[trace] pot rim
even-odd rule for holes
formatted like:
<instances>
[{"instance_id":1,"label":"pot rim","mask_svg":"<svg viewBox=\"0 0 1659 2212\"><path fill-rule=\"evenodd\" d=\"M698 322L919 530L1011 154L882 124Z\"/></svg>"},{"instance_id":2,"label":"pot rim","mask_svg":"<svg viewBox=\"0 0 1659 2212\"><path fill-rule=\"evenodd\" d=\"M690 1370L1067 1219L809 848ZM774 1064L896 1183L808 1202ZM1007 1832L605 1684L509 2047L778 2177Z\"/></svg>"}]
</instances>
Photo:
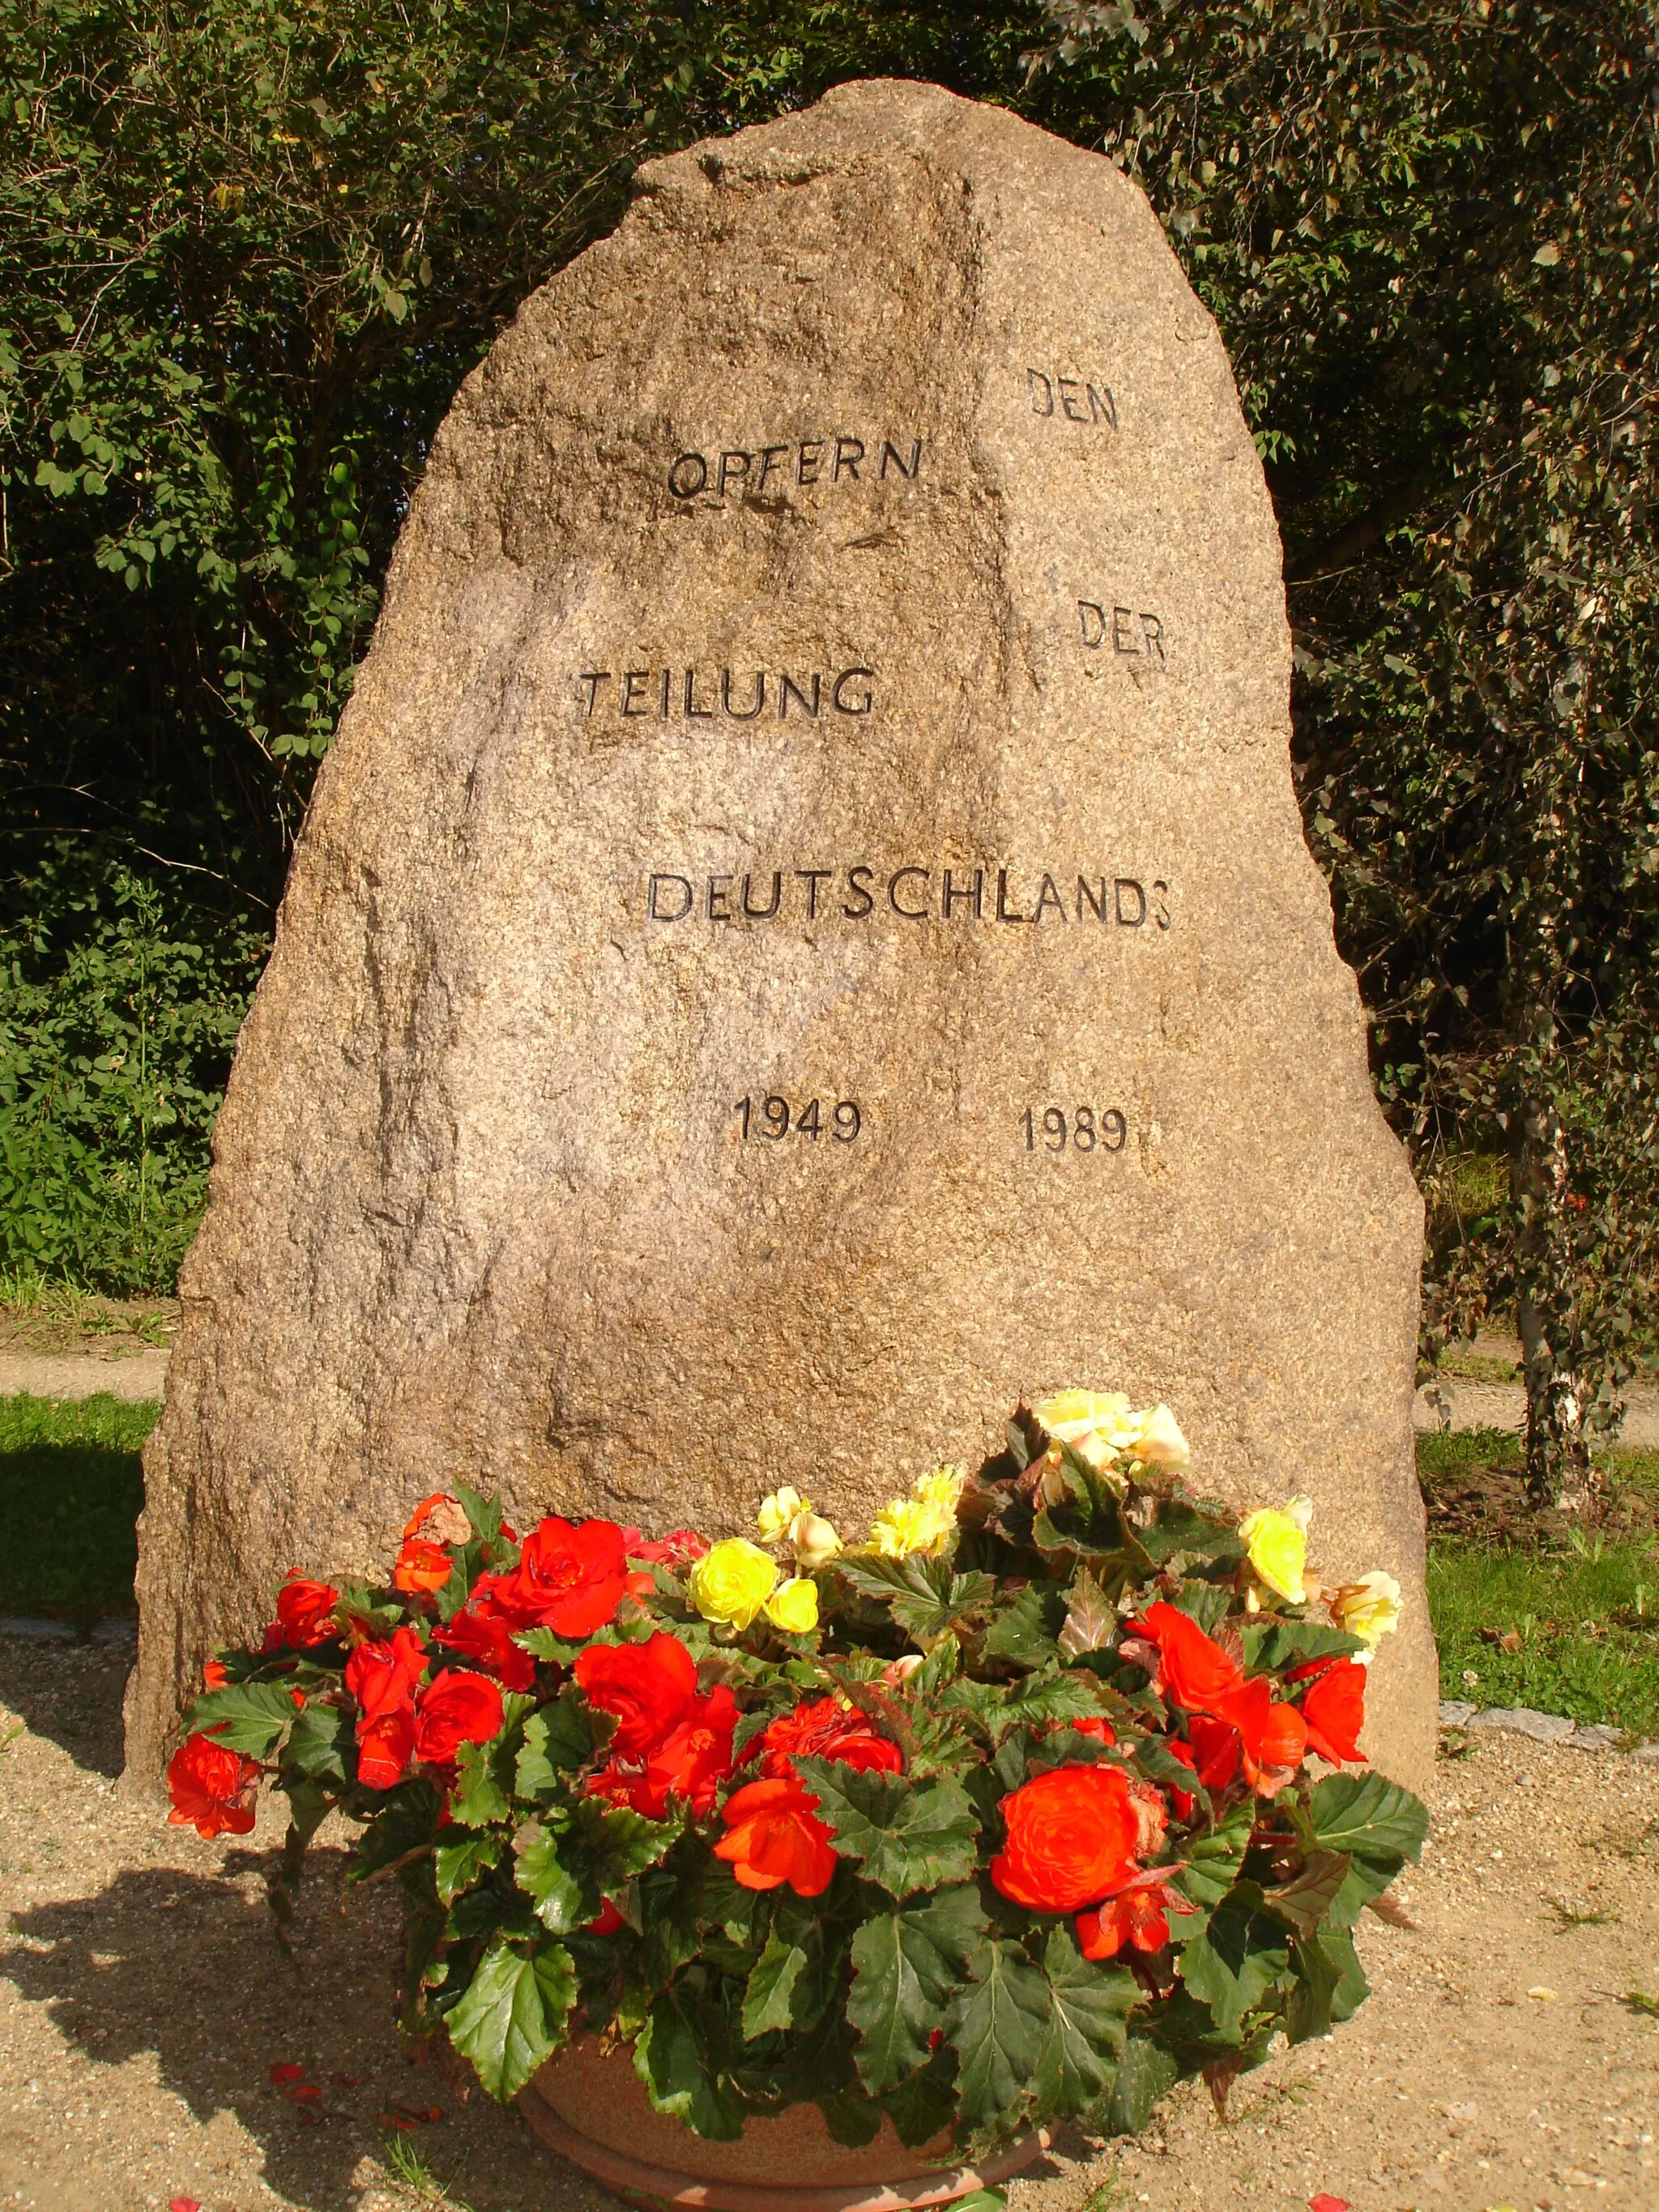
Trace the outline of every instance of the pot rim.
<instances>
[{"instance_id":1,"label":"pot rim","mask_svg":"<svg viewBox=\"0 0 1659 2212\"><path fill-rule=\"evenodd\" d=\"M532 2082L519 2094L527 2120L539 2137L583 2170L627 2196L648 2197L694 2212L922 2212L1005 2179L1027 2165L1048 2146L1048 2131L1040 2128L1024 2136L995 2157L973 2166L925 2167L891 2184L870 2183L805 2186L708 2179L634 2159L581 2134L556 2114Z\"/></svg>"}]
</instances>

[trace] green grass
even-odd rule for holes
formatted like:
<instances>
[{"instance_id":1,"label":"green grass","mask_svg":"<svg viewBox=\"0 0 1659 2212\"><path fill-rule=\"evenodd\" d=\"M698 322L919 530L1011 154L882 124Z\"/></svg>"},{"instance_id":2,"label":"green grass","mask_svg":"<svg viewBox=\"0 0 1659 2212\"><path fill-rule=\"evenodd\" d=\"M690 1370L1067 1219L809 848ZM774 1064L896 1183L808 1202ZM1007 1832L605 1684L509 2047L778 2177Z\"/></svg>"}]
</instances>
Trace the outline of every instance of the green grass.
<instances>
[{"instance_id":1,"label":"green grass","mask_svg":"<svg viewBox=\"0 0 1659 2212\"><path fill-rule=\"evenodd\" d=\"M1569 1529L1566 1541L1547 1547L1437 1540L1430 1546L1428 1586L1431 1611L1440 1651L1442 1696L1488 1706L1523 1705L1587 1723L1605 1722L1643 1736L1659 1737L1659 1546L1650 1534L1614 1540ZM1518 1466L1522 1451L1518 1437L1490 1431L1419 1437L1417 1464L1425 1476L1476 1465ZM1613 1447L1599 1449L1596 1459L1623 1488L1659 1494L1659 1454ZM1482 1630L1519 1639L1512 1650L1482 1636Z\"/></svg>"},{"instance_id":2,"label":"green grass","mask_svg":"<svg viewBox=\"0 0 1659 2212\"><path fill-rule=\"evenodd\" d=\"M83 1627L104 1617L132 1613L137 1517L143 1502L139 1451L160 1411L155 1402L128 1403L105 1394L79 1401L55 1401L26 1396L0 1396L0 1614L54 1614Z\"/></svg>"}]
</instances>

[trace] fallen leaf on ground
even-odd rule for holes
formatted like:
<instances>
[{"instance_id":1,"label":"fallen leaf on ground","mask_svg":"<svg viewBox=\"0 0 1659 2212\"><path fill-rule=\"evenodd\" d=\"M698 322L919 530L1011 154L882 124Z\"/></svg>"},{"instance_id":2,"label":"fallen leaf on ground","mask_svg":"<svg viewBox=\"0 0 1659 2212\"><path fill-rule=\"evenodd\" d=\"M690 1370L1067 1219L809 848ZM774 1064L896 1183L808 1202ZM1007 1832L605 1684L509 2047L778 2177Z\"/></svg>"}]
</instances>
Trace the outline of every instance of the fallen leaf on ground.
<instances>
[{"instance_id":1,"label":"fallen leaf on ground","mask_svg":"<svg viewBox=\"0 0 1659 2212\"><path fill-rule=\"evenodd\" d=\"M272 2085L280 2087L285 2084L302 2079L304 2075L304 2066L290 2063L283 2063L273 2066L270 2070L270 2079Z\"/></svg>"},{"instance_id":2,"label":"fallen leaf on ground","mask_svg":"<svg viewBox=\"0 0 1659 2212\"><path fill-rule=\"evenodd\" d=\"M169 2200L168 2212L200 2212L199 2201L182 2197Z\"/></svg>"},{"instance_id":3,"label":"fallen leaf on ground","mask_svg":"<svg viewBox=\"0 0 1659 2212\"><path fill-rule=\"evenodd\" d=\"M1559 1993L1553 1989L1541 1985L1534 1985L1528 1990L1526 1993L1529 1998L1545 2002L1552 2002L1559 2001Z\"/></svg>"},{"instance_id":4,"label":"fallen leaf on ground","mask_svg":"<svg viewBox=\"0 0 1659 2212\"><path fill-rule=\"evenodd\" d=\"M1309 2212L1351 2212L1350 2202L1322 2191L1309 2200Z\"/></svg>"}]
</instances>

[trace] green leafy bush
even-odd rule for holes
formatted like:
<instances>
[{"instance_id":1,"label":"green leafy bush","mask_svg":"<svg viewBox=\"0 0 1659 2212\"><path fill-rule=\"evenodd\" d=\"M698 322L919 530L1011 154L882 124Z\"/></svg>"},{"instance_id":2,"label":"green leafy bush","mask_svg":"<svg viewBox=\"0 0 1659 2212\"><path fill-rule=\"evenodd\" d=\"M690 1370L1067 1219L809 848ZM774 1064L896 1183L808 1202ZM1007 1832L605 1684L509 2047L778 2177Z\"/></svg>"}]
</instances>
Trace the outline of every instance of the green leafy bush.
<instances>
[{"instance_id":1,"label":"green leafy bush","mask_svg":"<svg viewBox=\"0 0 1659 2212\"><path fill-rule=\"evenodd\" d=\"M205 1201L210 1138L235 1039L264 947L255 933L229 923L213 932L210 918L125 866L102 879L92 867L69 864L43 870L0 916L0 1267L117 1292L168 1290Z\"/></svg>"}]
</instances>

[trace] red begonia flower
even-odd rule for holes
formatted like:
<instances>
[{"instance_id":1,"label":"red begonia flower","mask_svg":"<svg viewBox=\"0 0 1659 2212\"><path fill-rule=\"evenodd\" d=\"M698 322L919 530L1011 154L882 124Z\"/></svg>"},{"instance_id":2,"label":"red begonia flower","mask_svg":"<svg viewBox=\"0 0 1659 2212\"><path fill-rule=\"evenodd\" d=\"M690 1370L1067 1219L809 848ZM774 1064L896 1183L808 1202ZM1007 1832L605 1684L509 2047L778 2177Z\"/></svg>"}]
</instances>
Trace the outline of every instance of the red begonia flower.
<instances>
[{"instance_id":1,"label":"red begonia flower","mask_svg":"<svg viewBox=\"0 0 1659 2212\"><path fill-rule=\"evenodd\" d=\"M671 1797L683 1801L700 1817L712 1811L719 1784L731 1773L732 1737L739 1714L734 1696L725 1685L717 1685L708 1695L693 1698L681 1722L643 1760L624 1761L616 1757L589 1782L589 1791L658 1820L666 1818Z\"/></svg>"},{"instance_id":2,"label":"red begonia flower","mask_svg":"<svg viewBox=\"0 0 1659 2212\"><path fill-rule=\"evenodd\" d=\"M453 1562L447 1551L441 1545L415 1537L404 1540L394 1564L393 1585L398 1590L409 1595L428 1594L441 1589L452 1579Z\"/></svg>"},{"instance_id":3,"label":"red begonia flower","mask_svg":"<svg viewBox=\"0 0 1659 2212\"><path fill-rule=\"evenodd\" d=\"M465 1508L452 1493L442 1492L429 1495L416 1509L403 1533L405 1540L418 1538L435 1546L465 1545L472 1534L471 1523Z\"/></svg>"},{"instance_id":4,"label":"red begonia flower","mask_svg":"<svg viewBox=\"0 0 1659 2212\"><path fill-rule=\"evenodd\" d=\"M1198 1778L1208 1790L1218 1790L1226 1788L1238 1774L1242 1758L1242 1742L1238 1729L1230 1723L1207 1715L1194 1714L1188 1719L1188 1740L1195 1759Z\"/></svg>"},{"instance_id":5,"label":"red begonia flower","mask_svg":"<svg viewBox=\"0 0 1659 2212\"><path fill-rule=\"evenodd\" d=\"M810 1754L844 1763L859 1770L897 1772L903 1766L901 1749L855 1710L850 1711L832 1695L803 1704L771 1722L760 1739L764 1754L763 1771L772 1778L795 1774L794 1759Z\"/></svg>"},{"instance_id":6,"label":"red begonia flower","mask_svg":"<svg viewBox=\"0 0 1659 2212\"><path fill-rule=\"evenodd\" d=\"M390 1706L376 1717L359 1722L357 1731L358 1748L357 1778L365 1787L388 1790L405 1778L415 1751L416 1722L412 1706L404 1704Z\"/></svg>"},{"instance_id":7,"label":"red begonia flower","mask_svg":"<svg viewBox=\"0 0 1659 2212\"><path fill-rule=\"evenodd\" d=\"M246 1834L254 1828L257 1791L262 1770L257 1762L214 1741L210 1735L198 1732L187 1740L170 1760L167 1776L172 1806L168 1817L170 1825L193 1825L202 1837L210 1840L222 1833Z\"/></svg>"},{"instance_id":8,"label":"red begonia flower","mask_svg":"<svg viewBox=\"0 0 1659 2212\"><path fill-rule=\"evenodd\" d=\"M226 1687L229 1680L228 1670L223 1662L214 1658L205 1662L203 1672L204 1688L210 1692Z\"/></svg>"},{"instance_id":9,"label":"red begonia flower","mask_svg":"<svg viewBox=\"0 0 1659 2212\"><path fill-rule=\"evenodd\" d=\"M1183 1822L1192 1819L1197 1799L1193 1794L1170 1784L1168 1793L1177 1818ZM1176 1759L1196 1773L1198 1757L1193 1746L1177 1738L1166 1738L1166 1747Z\"/></svg>"},{"instance_id":10,"label":"red begonia flower","mask_svg":"<svg viewBox=\"0 0 1659 2212\"><path fill-rule=\"evenodd\" d=\"M1098 1906L1079 1915L1075 1925L1083 1956L1096 1960L1115 1957L1125 1944L1148 1954L1160 1950L1170 1939L1169 1911L1190 1915L1196 1908L1168 1886L1170 1868L1151 1869Z\"/></svg>"},{"instance_id":11,"label":"red begonia flower","mask_svg":"<svg viewBox=\"0 0 1659 2212\"><path fill-rule=\"evenodd\" d=\"M421 1694L416 1705L416 1755L423 1763L441 1766L453 1761L462 1743L487 1743L501 1730L505 1718L501 1691L496 1683L485 1675L467 1670L444 1671Z\"/></svg>"},{"instance_id":12,"label":"red begonia flower","mask_svg":"<svg viewBox=\"0 0 1659 2212\"><path fill-rule=\"evenodd\" d=\"M1352 1660L1341 1659L1319 1668L1302 1702L1301 1713L1306 1726L1307 1747L1333 1765L1364 1759L1357 1739L1364 1719L1364 1697L1367 1682L1366 1668ZM1308 1670L1300 1668L1293 1671L1291 1680L1303 1676Z\"/></svg>"},{"instance_id":13,"label":"red begonia flower","mask_svg":"<svg viewBox=\"0 0 1659 2212\"><path fill-rule=\"evenodd\" d=\"M830 1885L838 1862L831 1844L832 1830L815 1816L819 1801L793 1777L759 1779L734 1792L722 1809L728 1832L714 1846L714 1855L729 1863L739 1886L763 1892L787 1885L800 1897L817 1897Z\"/></svg>"},{"instance_id":14,"label":"red begonia flower","mask_svg":"<svg viewBox=\"0 0 1659 2212\"><path fill-rule=\"evenodd\" d=\"M339 1592L330 1584L291 1574L277 1593L276 1626L281 1632L277 1648L309 1649L330 1641L341 1633L332 1617Z\"/></svg>"},{"instance_id":15,"label":"red begonia flower","mask_svg":"<svg viewBox=\"0 0 1659 2212\"><path fill-rule=\"evenodd\" d=\"M635 1759L648 1757L684 1720L696 1693L696 1666L689 1650L676 1636L659 1632L640 1644L589 1645L576 1656L574 1670L575 1680L592 1705L618 1719L608 1747L613 1759Z\"/></svg>"},{"instance_id":16,"label":"red begonia flower","mask_svg":"<svg viewBox=\"0 0 1659 2212\"><path fill-rule=\"evenodd\" d=\"M1241 1760L1245 1779L1264 1796L1273 1797L1291 1777L1303 1757L1307 1741L1305 1723L1295 1706L1273 1702L1271 1686L1267 1677L1256 1677L1223 1702L1221 1717L1237 1729L1241 1747Z\"/></svg>"},{"instance_id":17,"label":"red begonia flower","mask_svg":"<svg viewBox=\"0 0 1659 2212\"><path fill-rule=\"evenodd\" d=\"M1097 1740L1107 1746L1115 1745L1117 1739L1114 1729L1105 1717L1097 1715L1073 1721L1057 1723L1055 1729L1068 1729L1073 1733Z\"/></svg>"},{"instance_id":18,"label":"red begonia flower","mask_svg":"<svg viewBox=\"0 0 1659 2212\"><path fill-rule=\"evenodd\" d=\"M350 1655L344 1670L345 1686L359 1705L362 1717L358 1731L361 1741L363 1726L391 1711L410 1705L416 1686L427 1665L428 1656L417 1633L407 1626L398 1628L391 1638L362 1644Z\"/></svg>"},{"instance_id":19,"label":"red begonia flower","mask_svg":"<svg viewBox=\"0 0 1659 2212\"><path fill-rule=\"evenodd\" d=\"M1039 1911L1071 1911L1097 1902L1117 1889L1137 1870L1135 1855L1140 1824L1127 1776L1117 1767L1068 1765L1036 1776L1001 1800L1006 1832L1005 1849L991 1861L989 1871L994 1886L1013 1902Z\"/></svg>"},{"instance_id":20,"label":"red begonia flower","mask_svg":"<svg viewBox=\"0 0 1659 2212\"><path fill-rule=\"evenodd\" d=\"M582 1925L581 1933L595 1936L605 1936L625 1925L624 1916L611 1899L606 1898L602 1900L601 1911L595 1918Z\"/></svg>"},{"instance_id":21,"label":"red begonia flower","mask_svg":"<svg viewBox=\"0 0 1659 2212\"><path fill-rule=\"evenodd\" d=\"M1156 1644L1159 1654L1158 1689L1172 1704L1185 1711L1217 1713L1222 1702L1243 1685L1241 1666L1218 1645L1188 1613L1161 1600L1148 1607L1144 1618L1128 1626Z\"/></svg>"},{"instance_id":22,"label":"red begonia flower","mask_svg":"<svg viewBox=\"0 0 1659 2212\"><path fill-rule=\"evenodd\" d=\"M536 1667L531 1655L514 1643L511 1625L499 1617L467 1608L459 1612L434 1631L434 1641L446 1650L471 1661L476 1666L495 1676L507 1691L522 1692L533 1689Z\"/></svg>"},{"instance_id":23,"label":"red begonia flower","mask_svg":"<svg viewBox=\"0 0 1659 2212\"><path fill-rule=\"evenodd\" d=\"M687 1566L706 1554L711 1547L709 1540L693 1529L684 1528L672 1531L662 1540L646 1540L640 1529L630 1526L623 1529L627 1558L651 1564L664 1564L676 1567Z\"/></svg>"},{"instance_id":24,"label":"red begonia flower","mask_svg":"<svg viewBox=\"0 0 1659 2212\"><path fill-rule=\"evenodd\" d=\"M586 1637L612 1620L626 1591L627 1569L621 1528L605 1520L587 1520L576 1526L553 1516L543 1520L526 1538L517 1568L489 1579L489 1607L520 1626L544 1626L562 1638Z\"/></svg>"}]
</instances>

